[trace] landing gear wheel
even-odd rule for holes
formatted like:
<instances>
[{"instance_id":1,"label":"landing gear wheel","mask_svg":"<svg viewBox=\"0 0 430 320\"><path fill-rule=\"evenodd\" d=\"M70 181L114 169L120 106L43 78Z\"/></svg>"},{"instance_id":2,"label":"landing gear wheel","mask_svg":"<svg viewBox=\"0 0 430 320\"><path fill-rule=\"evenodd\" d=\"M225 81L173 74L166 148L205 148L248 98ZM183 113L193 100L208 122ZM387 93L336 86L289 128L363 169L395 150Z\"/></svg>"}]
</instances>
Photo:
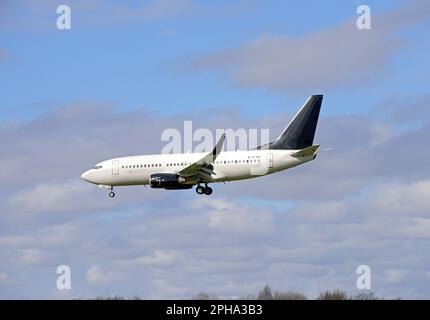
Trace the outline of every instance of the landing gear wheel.
<instances>
[{"instance_id":1,"label":"landing gear wheel","mask_svg":"<svg viewBox=\"0 0 430 320\"><path fill-rule=\"evenodd\" d=\"M207 187L204 188L204 194L207 195L211 195L213 191L213 190L212 188L207 186Z\"/></svg>"},{"instance_id":2,"label":"landing gear wheel","mask_svg":"<svg viewBox=\"0 0 430 320\"><path fill-rule=\"evenodd\" d=\"M115 194L112 190L109 194L109 197L113 198L115 195Z\"/></svg>"},{"instance_id":3,"label":"landing gear wheel","mask_svg":"<svg viewBox=\"0 0 430 320\"><path fill-rule=\"evenodd\" d=\"M203 194L205 189L204 187L199 185L199 186L196 187L196 193L201 195L202 194Z\"/></svg>"}]
</instances>

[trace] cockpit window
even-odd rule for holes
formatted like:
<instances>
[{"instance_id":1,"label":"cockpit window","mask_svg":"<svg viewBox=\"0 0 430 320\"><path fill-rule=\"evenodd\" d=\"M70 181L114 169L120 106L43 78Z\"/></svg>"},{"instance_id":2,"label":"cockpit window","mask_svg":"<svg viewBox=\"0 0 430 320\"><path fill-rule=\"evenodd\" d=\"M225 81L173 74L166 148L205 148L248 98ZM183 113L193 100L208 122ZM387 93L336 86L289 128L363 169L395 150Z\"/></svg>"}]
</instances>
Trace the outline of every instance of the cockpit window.
<instances>
[{"instance_id":1,"label":"cockpit window","mask_svg":"<svg viewBox=\"0 0 430 320\"><path fill-rule=\"evenodd\" d=\"M100 169L103 167L101 165L98 165L94 166L94 169Z\"/></svg>"}]
</instances>

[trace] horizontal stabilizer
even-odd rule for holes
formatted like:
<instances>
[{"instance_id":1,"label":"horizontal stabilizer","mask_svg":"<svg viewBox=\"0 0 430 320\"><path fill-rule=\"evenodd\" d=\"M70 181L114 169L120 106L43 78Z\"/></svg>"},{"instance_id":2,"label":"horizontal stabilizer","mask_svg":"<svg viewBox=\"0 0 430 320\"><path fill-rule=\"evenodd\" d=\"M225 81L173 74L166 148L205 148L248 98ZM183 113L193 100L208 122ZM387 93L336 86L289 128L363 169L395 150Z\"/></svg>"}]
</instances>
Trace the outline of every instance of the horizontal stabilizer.
<instances>
[{"instance_id":1,"label":"horizontal stabilizer","mask_svg":"<svg viewBox=\"0 0 430 320\"><path fill-rule=\"evenodd\" d=\"M319 147L320 145L316 144L318 145L313 145L311 146L298 151L291 154L291 156L297 157L301 157L311 155L315 153Z\"/></svg>"}]
</instances>

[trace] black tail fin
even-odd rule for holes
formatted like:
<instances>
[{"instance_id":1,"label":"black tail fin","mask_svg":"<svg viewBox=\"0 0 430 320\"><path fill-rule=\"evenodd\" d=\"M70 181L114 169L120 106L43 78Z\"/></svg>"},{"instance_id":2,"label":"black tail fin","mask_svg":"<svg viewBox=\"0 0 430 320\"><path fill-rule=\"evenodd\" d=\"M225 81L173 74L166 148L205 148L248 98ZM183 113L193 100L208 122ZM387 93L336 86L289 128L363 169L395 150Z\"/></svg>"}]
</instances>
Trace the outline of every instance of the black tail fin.
<instances>
[{"instance_id":1,"label":"black tail fin","mask_svg":"<svg viewBox=\"0 0 430 320\"><path fill-rule=\"evenodd\" d=\"M277 139L268 144L269 149L303 149L312 146L323 98L323 95L312 95L296 115L287 127Z\"/></svg>"}]
</instances>

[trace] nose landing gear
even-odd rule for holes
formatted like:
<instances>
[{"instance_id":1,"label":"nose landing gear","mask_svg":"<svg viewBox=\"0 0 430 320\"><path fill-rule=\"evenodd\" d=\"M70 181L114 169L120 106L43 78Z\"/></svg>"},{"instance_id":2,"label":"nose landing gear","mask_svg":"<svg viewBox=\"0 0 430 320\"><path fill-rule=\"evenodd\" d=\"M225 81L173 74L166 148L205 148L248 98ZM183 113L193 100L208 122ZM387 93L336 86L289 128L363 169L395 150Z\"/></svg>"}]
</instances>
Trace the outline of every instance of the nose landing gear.
<instances>
[{"instance_id":1,"label":"nose landing gear","mask_svg":"<svg viewBox=\"0 0 430 320\"><path fill-rule=\"evenodd\" d=\"M207 195L211 195L213 193L213 189L206 184L205 183L205 187L204 187L199 184L196 188L196 193L200 195L204 194Z\"/></svg>"},{"instance_id":2,"label":"nose landing gear","mask_svg":"<svg viewBox=\"0 0 430 320\"><path fill-rule=\"evenodd\" d=\"M110 189L111 191L109 193L109 197L111 198L115 197L115 194L113 190L113 186L112 185Z\"/></svg>"}]
</instances>

